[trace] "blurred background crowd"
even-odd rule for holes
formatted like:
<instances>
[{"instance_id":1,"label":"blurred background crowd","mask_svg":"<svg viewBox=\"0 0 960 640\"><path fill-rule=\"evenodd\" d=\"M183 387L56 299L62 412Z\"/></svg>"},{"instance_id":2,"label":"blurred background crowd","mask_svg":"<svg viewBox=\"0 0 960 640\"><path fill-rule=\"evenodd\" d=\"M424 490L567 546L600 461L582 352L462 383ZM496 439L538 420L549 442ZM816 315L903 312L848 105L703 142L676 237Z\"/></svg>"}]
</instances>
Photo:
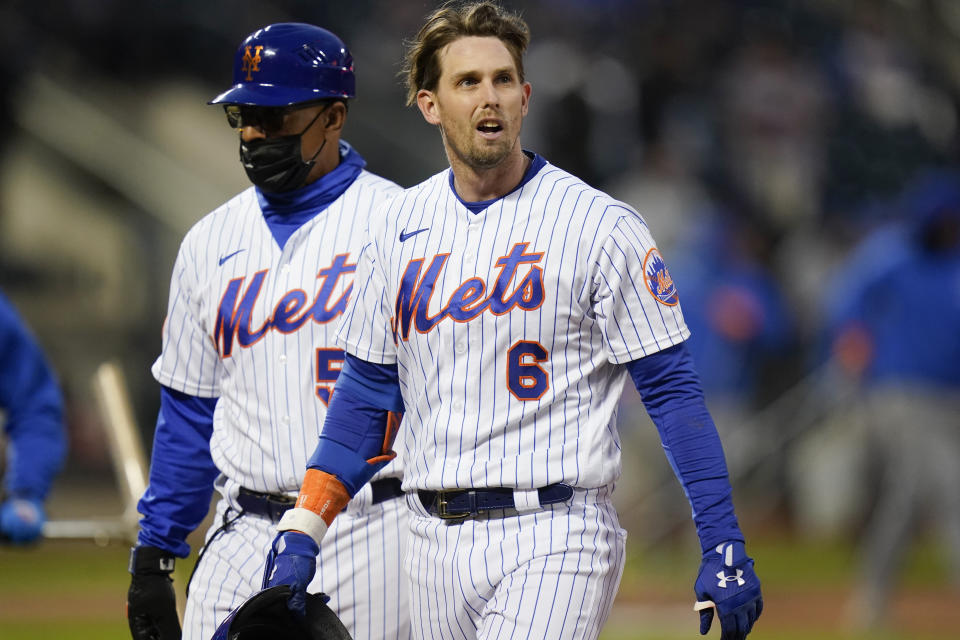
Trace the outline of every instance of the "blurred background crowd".
<instances>
[{"instance_id":1,"label":"blurred background crowd","mask_svg":"<svg viewBox=\"0 0 960 640\"><path fill-rule=\"evenodd\" d=\"M960 573L960 240L960 2L942 0L511 0L533 28L526 72L534 92L523 145L638 209L652 227L679 290L695 359L727 451L739 511L747 521L806 536L855 536L863 540L864 584L888 585L913 532L940 532ZM234 47L254 28L278 21L309 21L339 33L353 53L359 85L345 134L377 173L408 187L447 166L439 139L415 109L404 108L398 73L403 44L435 2L263 0L154 1L66 0L45 3L11 0L0 5L0 119L8 125L0 140L0 287L18 307L54 363L66 395L70 453L58 486L113 474L89 388L93 371L103 360L119 360L127 376L144 441L149 444L160 396L148 369L159 352L170 271L180 238L197 219L248 184L237 157L237 140L218 108L204 104L229 84ZM627 389L620 415L626 470L619 497L633 544L658 544L678 530L692 536L689 513L634 391ZM862 593L864 617L875 615L885 586Z\"/></svg>"}]
</instances>

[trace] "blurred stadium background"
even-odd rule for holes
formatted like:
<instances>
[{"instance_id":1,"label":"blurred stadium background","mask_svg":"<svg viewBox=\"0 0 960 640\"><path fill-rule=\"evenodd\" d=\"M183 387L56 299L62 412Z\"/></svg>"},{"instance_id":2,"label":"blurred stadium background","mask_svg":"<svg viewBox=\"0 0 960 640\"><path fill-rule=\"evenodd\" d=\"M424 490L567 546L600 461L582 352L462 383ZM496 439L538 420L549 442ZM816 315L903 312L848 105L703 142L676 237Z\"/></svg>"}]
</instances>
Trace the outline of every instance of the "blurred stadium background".
<instances>
[{"instance_id":1,"label":"blurred stadium background","mask_svg":"<svg viewBox=\"0 0 960 640\"><path fill-rule=\"evenodd\" d=\"M678 285L710 406L724 437L739 512L765 588L766 608L755 638L946 638L960 624L960 531L951 544L938 527L948 506L937 503L914 520L901 565L886 573L892 595L878 618L861 590L866 539L885 483L882 437L873 432L869 385L856 384L856 354L830 348L838 335L833 315L849 260L877 230L910 222L916 200L905 197L930 170L957 169L960 137L960 2L943 0L506 0L524 14L534 32L526 70L534 92L523 145L637 208L651 225ZM225 1L9 0L0 5L0 119L8 125L0 140L0 285L33 328L60 376L68 402L69 459L52 492L48 515L58 520L118 515L126 506L91 383L101 363L115 360L126 377L134 418L148 454L160 396L148 369L159 352L170 270L181 237L196 220L248 183L237 159L237 138L208 100L229 83L233 50L245 34L270 22L305 20L341 34L354 55L359 87L344 136L367 158L369 168L408 187L447 165L438 137L414 109L404 108L398 73L403 41L435 2L372 0L333 3L292 0ZM696 637L691 597L698 549L688 510L635 391L626 389L620 417L625 471L617 497L629 536L630 561L605 639ZM126 540L50 541L29 549L0 548L0 638L125 638ZM943 475L960 462L960 417L937 445L944 455ZM960 300L960 282L951 290L927 291L928 299ZM960 336L960 325L933 328ZM177 569L182 588L190 567ZM944 391L921 384L920 394Z\"/></svg>"}]
</instances>

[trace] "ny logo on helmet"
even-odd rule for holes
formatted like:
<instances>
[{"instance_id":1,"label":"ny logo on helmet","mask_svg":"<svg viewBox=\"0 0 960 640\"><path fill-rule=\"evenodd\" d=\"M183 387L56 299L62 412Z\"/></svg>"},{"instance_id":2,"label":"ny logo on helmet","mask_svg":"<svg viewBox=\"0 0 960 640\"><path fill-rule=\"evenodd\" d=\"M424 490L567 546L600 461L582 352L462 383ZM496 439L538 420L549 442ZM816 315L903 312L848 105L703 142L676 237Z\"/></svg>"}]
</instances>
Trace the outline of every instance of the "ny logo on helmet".
<instances>
[{"instance_id":1,"label":"ny logo on helmet","mask_svg":"<svg viewBox=\"0 0 960 640\"><path fill-rule=\"evenodd\" d=\"M246 46L242 62L241 71L247 72L246 79L248 81L252 81L252 72L259 72L260 70L259 65L261 61L260 53L263 48L262 44L255 46L253 55L251 55L251 46Z\"/></svg>"}]
</instances>

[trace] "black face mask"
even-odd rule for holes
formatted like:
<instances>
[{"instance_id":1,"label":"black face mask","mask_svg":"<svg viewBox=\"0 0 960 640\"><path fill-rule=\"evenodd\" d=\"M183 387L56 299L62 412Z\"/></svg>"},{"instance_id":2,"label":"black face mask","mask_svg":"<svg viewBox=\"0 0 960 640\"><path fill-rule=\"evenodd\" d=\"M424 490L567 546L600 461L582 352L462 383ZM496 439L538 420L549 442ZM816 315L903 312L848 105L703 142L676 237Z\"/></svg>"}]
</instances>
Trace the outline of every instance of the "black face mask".
<instances>
[{"instance_id":1,"label":"black face mask","mask_svg":"<svg viewBox=\"0 0 960 640\"><path fill-rule=\"evenodd\" d=\"M302 158L301 145L302 136L325 110L319 112L305 129L298 134L269 138L258 138L248 142L240 141L240 159L250 181L264 192L269 193L285 192L300 188L304 183L315 163L316 158L325 146L326 137L317 152L305 163Z\"/></svg>"}]
</instances>

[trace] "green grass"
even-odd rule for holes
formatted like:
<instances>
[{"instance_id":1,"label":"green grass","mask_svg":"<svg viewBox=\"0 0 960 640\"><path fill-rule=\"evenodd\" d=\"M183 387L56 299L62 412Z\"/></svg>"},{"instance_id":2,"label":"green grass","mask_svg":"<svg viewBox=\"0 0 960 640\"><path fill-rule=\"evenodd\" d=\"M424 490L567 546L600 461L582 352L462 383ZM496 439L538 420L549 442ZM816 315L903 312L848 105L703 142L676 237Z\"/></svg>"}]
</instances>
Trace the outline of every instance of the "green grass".
<instances>
[{"instance_id":1,"label":"green grass","mask_svg":"<svg viewBox=\"0 0 960 640\"><path fill-rule=\"evenodd\" d=\"M125 623L120 624L115 621L68 621L64 620L52 621L47 620L25 621L10 621L3 619L0 623L2 627L2 637L6 640L33 640L57 638L75 640L129 640L130 634Z\"/></svg>"},{"instance_id":2,"label":"green grass","mask_svg":"<svg viewBox=\"0 0 960 640\"><path fill-rule=\"evenodd\" d=\"M764 584L766 610L750 640L943 640L960 621L960 613L950 604L943 550L931 545L916 548L903 573L901 594L892 629L886 632L858 633L844 630L839 615L849 594L857 558L851 545L839 542L815 543L773 539L752 541L751 551ZM98 547L90 543L52 542L28 549L0 547L0 637L4 640L37 640L49 638L116 640L129 638L124 614L125 594L130 579L126 571L128 550L120 546ZM618 600L601 640L691 640L699 637L696 615L692 610L692 582L699 561L685 545L630 556ZM190 571L191 562L180 562L177 569L176 584L181 591ZM707 638L720 637L715 627Z\"/></svg>"}]
</instances>

